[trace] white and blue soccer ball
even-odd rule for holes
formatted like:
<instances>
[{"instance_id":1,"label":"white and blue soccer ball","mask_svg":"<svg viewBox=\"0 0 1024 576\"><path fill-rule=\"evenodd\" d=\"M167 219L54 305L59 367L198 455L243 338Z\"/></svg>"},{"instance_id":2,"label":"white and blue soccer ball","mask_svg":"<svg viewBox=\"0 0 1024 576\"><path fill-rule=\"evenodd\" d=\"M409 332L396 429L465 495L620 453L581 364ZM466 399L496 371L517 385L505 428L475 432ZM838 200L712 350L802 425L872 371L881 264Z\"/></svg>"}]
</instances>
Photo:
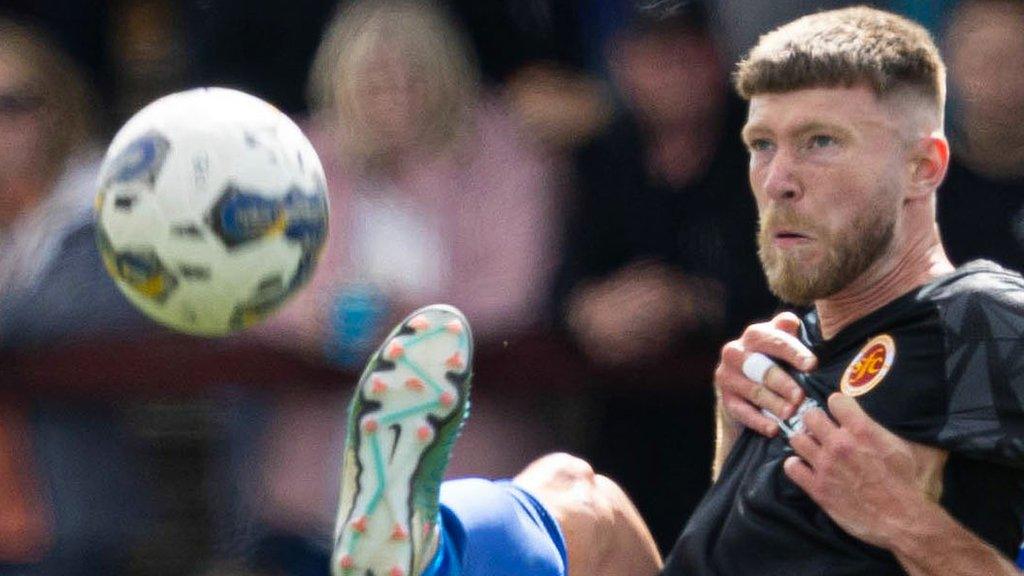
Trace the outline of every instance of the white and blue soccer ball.
<instances>
[{"instance_id":1,"label":"white and blue soccer ball","mask_svg":"<svg viewBox=\"0 0 1024 576\"><path fill-rule=\"evenodd\" d=\"M311 144L296 125L274 106L241 91L219 88L199 88L162 97L133 116L116 135L107 152L99 176L97 202L97 241L107 270L128 299L154 320L180 331L207 336L225 335L260 321L293 295L312 275L328 232L328 205L323 168Z\"/></svg>"}]
</instances>

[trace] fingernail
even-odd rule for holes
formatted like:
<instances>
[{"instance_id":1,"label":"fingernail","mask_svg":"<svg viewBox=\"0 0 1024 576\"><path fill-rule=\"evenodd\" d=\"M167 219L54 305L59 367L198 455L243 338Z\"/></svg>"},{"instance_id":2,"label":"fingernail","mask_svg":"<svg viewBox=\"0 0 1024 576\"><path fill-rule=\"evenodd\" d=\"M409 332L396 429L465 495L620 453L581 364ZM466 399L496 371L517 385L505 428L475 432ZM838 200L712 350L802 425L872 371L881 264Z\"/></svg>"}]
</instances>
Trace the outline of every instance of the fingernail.
<instances>
[{"instance_id":1,"label":"fingernail","mask_svg":"<svg viewBox=\"0 0 1024 576\"><path fill-rule=\"evenodd\" d=\"M808 370L812 368L816 359L812 356L802 356L800 360L800 367L804 370Z\"/></svg>"}]
</instances>

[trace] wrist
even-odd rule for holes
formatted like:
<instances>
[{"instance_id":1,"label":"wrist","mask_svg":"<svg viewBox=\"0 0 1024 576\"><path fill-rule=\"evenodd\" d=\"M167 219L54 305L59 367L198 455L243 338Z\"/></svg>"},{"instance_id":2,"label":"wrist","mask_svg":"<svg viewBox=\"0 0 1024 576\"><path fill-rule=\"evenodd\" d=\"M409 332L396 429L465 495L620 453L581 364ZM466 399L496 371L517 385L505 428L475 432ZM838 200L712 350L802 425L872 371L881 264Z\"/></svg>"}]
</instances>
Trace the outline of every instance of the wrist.
<instances>
[{"instance_id":1,"label":"wrist","mask_svg":"<svg viewBox=\"0 0 1024 576\"><path fill-rule=\"evenodd\" d=\"M893 495L893 500L902 504L886 525L882 535L883 546L898 557L905 558L917 558L933 553L926 550L927 545L947 530L948 518L941 507L918 492L909 492L905 494Z\"/></svg>"}]
</instances>

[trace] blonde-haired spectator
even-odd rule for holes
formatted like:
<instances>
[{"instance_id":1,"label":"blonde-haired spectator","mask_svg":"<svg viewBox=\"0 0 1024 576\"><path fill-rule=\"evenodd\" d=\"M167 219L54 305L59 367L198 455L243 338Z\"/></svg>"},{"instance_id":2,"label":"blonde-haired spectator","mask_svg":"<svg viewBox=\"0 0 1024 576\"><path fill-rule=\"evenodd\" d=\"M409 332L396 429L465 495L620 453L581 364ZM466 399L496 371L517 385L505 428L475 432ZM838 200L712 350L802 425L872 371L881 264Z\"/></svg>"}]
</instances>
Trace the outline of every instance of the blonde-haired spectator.
<instances>
[{"instance_id":1,"label":"blonde-haired spectator","mask_svg":"<svg viewBox=\"0 0 1024 576\"><path fill-rule=\"evenodd\" d=\"M0 171L0 295L29 286L45 268L41 266L53 252L60 237L55 231L82 221L91 205L93 170L99 158L93 141L94 127L90 112L93 102L91 90L77 66L64 54L55 48L43 33L25 24L0 18Z\"/></svg>"},{"instance_id":2,"label":"blonde-haired spectator","mask_svg":"<svg viewBox=\"0 0 1024 576\"><path fill-rule=\"evenodd\" d=\"M429 2L369 0L349 5L330 23L314 64L309 88L315 114L308 129L327 170L332 210L331 237L312 284L272 328L286 331L316 347L333 340L331 312L346 302L337 296L351 286L369 287L390 315L380 314L365 340L376 341L377 331L410 308L430 301L446 301L463 309L477 328L478 339L499 338L542 321L557 243L558 203L552 187L551 166L533 146L502 101L481 91L475 62L465 36L441 9ZM312 332L304 319L320 318Z\"/></svg>"},{"instance_id":3,"label":"blonde-haired spectator","mask_svg":"<svg viewBox=\"0 0 1024 576\"><path fill-rule=\"evenodd\" d=\"M416 307L443 301L461 308L472 324L477 343L505 341L543 322L557 247L558 201L552 185L552 166L533 145L503 101L482 90L474 57L463 33L440 7L423 0L367 0L346 5L329 25L314 64L309 88L314 112L306 127L327 171L331 208L330 237L311 284L266 325L263 333L318 353L324 351L354 369L365 361L383 330ZM277 397L266 438L260 513L265 523L280 530L328 529L335 500L347 385L339 382L340 393L294 393ZM463 439L465 459L453 464L454 473L509 474L551 445L554 423L537 422L536 411L501 393L500 382L491 381L493 389L475 394L474 406L489 406L467 429Z\"/></svg>"}]
</instances>

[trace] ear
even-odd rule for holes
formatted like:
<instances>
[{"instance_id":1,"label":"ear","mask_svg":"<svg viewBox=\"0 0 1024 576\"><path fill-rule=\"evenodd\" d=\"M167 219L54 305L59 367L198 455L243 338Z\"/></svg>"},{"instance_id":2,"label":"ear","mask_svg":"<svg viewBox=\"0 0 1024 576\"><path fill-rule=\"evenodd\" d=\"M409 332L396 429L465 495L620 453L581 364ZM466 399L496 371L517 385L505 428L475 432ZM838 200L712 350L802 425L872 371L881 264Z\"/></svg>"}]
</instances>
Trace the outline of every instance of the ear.
<instances>
[{"instance_id":1,"label":"ear","mask_svg":"<svg viewBox=\"0 0 1024 576\"><path fill-rule=\"evenodd\" d=\"M920 199L934 193L944 179L948 169L950 154L949 144L945 136L940 132L936 132L919 140L914 146L911 155L911 186L907 199Z\"/></svg>"}]
</instances>

